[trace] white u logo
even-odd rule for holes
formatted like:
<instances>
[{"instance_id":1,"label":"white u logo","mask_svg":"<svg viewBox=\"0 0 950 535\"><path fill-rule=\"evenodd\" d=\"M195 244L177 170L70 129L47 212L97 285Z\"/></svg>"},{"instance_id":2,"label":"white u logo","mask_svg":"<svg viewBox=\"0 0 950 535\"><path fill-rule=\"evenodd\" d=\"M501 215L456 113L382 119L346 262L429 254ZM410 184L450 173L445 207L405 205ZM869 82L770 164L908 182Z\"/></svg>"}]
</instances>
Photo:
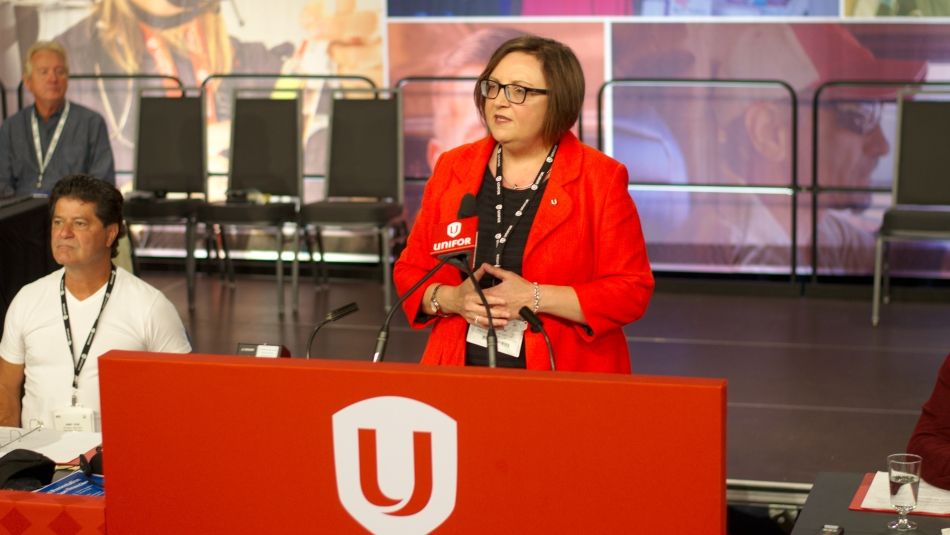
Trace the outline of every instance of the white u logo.
<instances>
[{"instance_id":1,"label":"white u logo","mask_svg":"<svg viewBox=\"0 0 950 535\"><path fill-rule=\"evenodd\" d=\"M461 223L457 221L454 221L447 226L447 233L449 237L454 238L459 235L462 227Z\"/></svg>"},{"instance_id":2,"label":"white u logo","mask_svg":"<svg viewBox=\"0 0 950 535\"><path fill-rule=\"evenodd\" d=\"M345 510L364 527L374 533L428 533L443 523L454 509L457 489L457 425L455 420L431 406L408 398L388 396L367 399L346 407L333 415L334 461L338 493Z\"/></svg>"}]
</instances>

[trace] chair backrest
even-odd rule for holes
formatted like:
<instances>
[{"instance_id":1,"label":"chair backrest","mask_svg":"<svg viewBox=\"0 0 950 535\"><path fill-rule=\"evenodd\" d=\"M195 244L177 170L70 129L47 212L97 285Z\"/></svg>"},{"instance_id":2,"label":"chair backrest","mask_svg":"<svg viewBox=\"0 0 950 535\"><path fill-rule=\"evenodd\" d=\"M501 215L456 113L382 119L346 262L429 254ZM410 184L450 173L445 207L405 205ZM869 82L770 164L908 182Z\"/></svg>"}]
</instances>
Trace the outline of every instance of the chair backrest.
<instances>
[{"instance_id":1,"label":"chair backrest","mask_svg":"<svg viewBox=\"0 0 950 535\"><path fill-rule=\"evenodd\" d=\"M904 92L899 97L899 131L893 192L893 202L897 205L911 205L950 206L950 92Z\"/></svg>"},{"instance_id":2,"label":"chair backrest","mask_svg":"<svg viewBox=\"0 0 950 535\"><path fill-rule=\"evenodd\" d=\"M266 194L299 197L302 189L302 160L299 98L253 98L241 97L236 94L232 124L230 156L229 190L257 190Z\"/></svg>"},{"instance_id":3,"label":"chair backrest","mask_svg":"<svg viewBox=\"0 0 950 535\"><path fill-rule=\"evenodd\" d=\"M365 197L403 201L403 158L400 100L398 90L382 90L373 95L378 97L381 92L389 92L389 98L333 98L330 117L326 185L326 197Z\"/></svg>"},{"instance_id":4,"label":"chair backrest","mask_svg":"<svg viewBox=\"0 0 950 535\"><path fill-rule=\"evenodd\" d=\"M202 100L200 96L190 97L169 97L140 95L135 152L134 189L140 191L202 193L206 191L205 141Z\"/></svg>"}]
</instances>

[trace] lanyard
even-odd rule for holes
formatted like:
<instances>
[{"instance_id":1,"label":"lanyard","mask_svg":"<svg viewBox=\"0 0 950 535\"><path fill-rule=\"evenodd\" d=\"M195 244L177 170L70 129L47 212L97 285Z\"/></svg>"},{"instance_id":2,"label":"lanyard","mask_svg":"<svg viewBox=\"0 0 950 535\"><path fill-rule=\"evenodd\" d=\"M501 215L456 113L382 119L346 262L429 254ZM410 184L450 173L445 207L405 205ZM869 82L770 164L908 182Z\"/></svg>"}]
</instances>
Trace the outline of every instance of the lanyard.
<instances>
[{"instance_id":1,"label":"lanyard","mask_svg":"<svg viewBox=\"0 0 950 535\"><path fill-rule=\"evenodd\" d=\"M42 152L38 123L35 111L31 116L31 122L33 139L39 171L36 186L37 190L41 189L45 171L57 146L69 113L70 107L69 101L67 100L62 114L57 125L45 155Z\"/></svg>"},{"instance_id":2,"label":"lanyard","mask_svg":"<svg viewBox=\"0 0 950 535\"><path fill-rule=\"evenodd\" d=\"M503 208L502 185L503 176L502 171L503 164L502 153L502 147L498 145L496 160L496 214L495 255L495 267L501 267L501 258L508 238L529 205L537 195L541 183L549 172L559 145L555 144L551 149L530 188L532 192L515 213L508 227L502 233L503 223Z\"/></svg>"},{"instance_id":3,"label":"lanyard","mask_svg":"<svg viewBox=\"0 0 950 535\"><path fill-rule=\"evenodd\" d=\"M110 277L106 288L104 297L98 314L89 332L85 343L81 351L78 361L77 361L74 353L71 329L66 298L65 281L65 272L61 280L60 287L61 306L66 336L69 352L74 364L73 394L72 398L73 406L75 406L77 401L78 381L80 373L85 363L96 333L98 322L114 287L116 276L116 269L114 264L111 269Z\"/></svg>"}]
</instances>

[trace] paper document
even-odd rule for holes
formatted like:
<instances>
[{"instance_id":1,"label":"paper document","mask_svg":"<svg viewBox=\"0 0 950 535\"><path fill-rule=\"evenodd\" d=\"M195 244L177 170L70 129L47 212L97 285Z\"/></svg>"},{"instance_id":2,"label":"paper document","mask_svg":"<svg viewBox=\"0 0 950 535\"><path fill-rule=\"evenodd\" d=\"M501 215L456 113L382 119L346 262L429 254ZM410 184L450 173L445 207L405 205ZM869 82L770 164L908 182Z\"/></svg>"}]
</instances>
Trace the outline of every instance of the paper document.
<instances>
[{"instance_id":1,"label":"paper document","mask_svg":"<svg viewBox=\"0 0 950 535\"><path fill-rule=\"evenodd\" d=\"M58 464L65 464L76 459L81 454L85 454L102 443L101 433L93 432L62 432L52 429L42 428L33 430L7 427L0 427L0 456L16 449L25 449L38 452L48 457Z\"/></svg>"},{"instance_id":2,"label":"paper document","mask_svg":"<svg viewBox=\"0 0 950 535\"><path fill-rule=\"evenodd\" d=\"M918 495L918 505L912 513L924 513L936 515L945 515L950 516L950 492L933 486L921 480ZM888 472L880 471L875 474L861 505L861 509L868 509L888 511L895 511L890 502Z\"/></svg>"}]
</instances>

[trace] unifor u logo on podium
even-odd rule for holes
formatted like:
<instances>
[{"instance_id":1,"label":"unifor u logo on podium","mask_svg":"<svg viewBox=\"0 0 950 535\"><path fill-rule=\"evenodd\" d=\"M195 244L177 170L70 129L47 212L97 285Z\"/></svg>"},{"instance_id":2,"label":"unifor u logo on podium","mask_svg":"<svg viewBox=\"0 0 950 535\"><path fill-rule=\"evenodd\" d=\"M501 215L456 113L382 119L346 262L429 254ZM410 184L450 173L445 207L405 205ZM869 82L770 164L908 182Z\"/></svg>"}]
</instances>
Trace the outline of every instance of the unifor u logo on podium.
<instances>
[{"instance_id":1,"label":"unifor u logo on podium","mask_svg":"<svg viewBox=\"0 0 950 535\"><path fill-rule=\"evenodd\" d=\"M335 472L338 495L346 511L365 528L374 533L428 533L443 523L454 511L456 500L458 464L457 425L454 419L430 405L406 397L386 396L367 399L348 406L335 413L332 418Z\"/></svg>"}]
</instances>

